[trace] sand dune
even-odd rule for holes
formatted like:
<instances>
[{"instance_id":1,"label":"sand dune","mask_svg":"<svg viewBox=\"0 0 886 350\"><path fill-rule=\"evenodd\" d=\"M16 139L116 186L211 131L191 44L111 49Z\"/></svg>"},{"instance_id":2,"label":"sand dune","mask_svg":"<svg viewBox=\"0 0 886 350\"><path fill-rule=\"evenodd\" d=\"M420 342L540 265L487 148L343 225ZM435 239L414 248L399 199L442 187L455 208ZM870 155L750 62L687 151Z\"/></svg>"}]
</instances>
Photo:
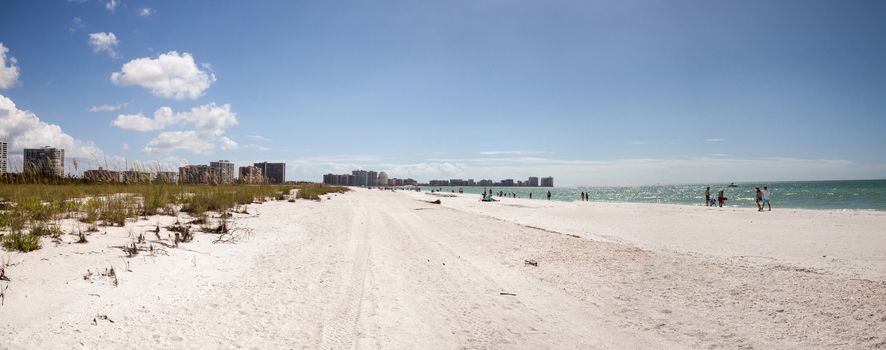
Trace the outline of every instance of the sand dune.
<instances>
[{"instance_id":1,"label":"sand dune","mask_svg":"<svg viewBox=\"0 0 886 350\"><path fill-rule=\"evenodd\" d=\"M859 213L860 219L835 218L824 214L813 229L804 213L780 213L768 218L791 217L799 227L791 237L806 237L839 252L858 248L862 254L803 265L804 247L786 254L771 245L786 244L782 250L793 250L791 238L771 238L766 248L754 249L756 236L742 238L738 227L733 240L696 242L680 243L703 234L689 231L684 237L654 239L658 234L696 230L690 219L683 225L664 219L654 226L640 218L668 217L661 210L683 213L684 209L600 204L584 209L575 204L508 200L479 207L472 197L443 198L443 205L428 204L428 195L359 190L324 201L273 202L250 206L248 215L238 215L237 222L254 232L235 244L212 244L213 235L200 234L195 241L151 256L126 257L117 246L170 217L155 218L90 236L90 243L52 245L28 254L8 253L10 285L0 312L0 348L139 348L476 349L797 348L874 348L886 346L886 287L878 247L877 231L886 221L882 215ZM697 208L687 214L703 220L744 220L744 213ZM816 231L845 224L860 224L837 239ZM95 272L114 265L120 283L99 275L84 280L87 268ZM761 257L742 258L745 250ZM790 223L774 222L775 227L792 227ZM644 232L630 235L639 224ZM531 258L538 266L523 263Z\"/></svg>"}]
</instances>

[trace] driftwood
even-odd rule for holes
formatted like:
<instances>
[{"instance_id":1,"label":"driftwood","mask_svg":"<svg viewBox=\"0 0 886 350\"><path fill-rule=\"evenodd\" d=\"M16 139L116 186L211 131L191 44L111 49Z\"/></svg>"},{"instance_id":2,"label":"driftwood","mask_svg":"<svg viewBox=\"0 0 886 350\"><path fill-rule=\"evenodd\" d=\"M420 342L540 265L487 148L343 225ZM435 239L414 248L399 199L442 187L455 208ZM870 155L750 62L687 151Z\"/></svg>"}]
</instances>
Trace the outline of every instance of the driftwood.
<instances>
[{"instance_id":1,"label":"driftwood","mask_svg":"<svg viewBox=\"0 0 886 350\"><path fill-rule=\"evenodd\" d=\"M504 292L500 292L500 295L507 296L516 296L516 294L514 293Z\"/></svg>"},{"instance_id":2,"label":"driftwood","mask_svg":"<svg viewBox=\"0 0 886 350\"><path fill-rule=\"evenodd\" d=\"M10 285L6 284L1 290L0 288L0 306L4 305L5 299L5 294Z\"/></svg>"},{"instance_id":3,"label":"driftwood","mask_svg":"<svg viewBox=\"0 0 886 350\"><path fill-rule=\"evenodd\" d=\"M105 320L111 323L114 323L114 321L110 319L107 315L100 314L95 316L93 320L93 325L97 325L99 323L96 321L101 320Z\"/></svg>"},{"instance_id":4,"label":"driftwood","mask_svg":"<svg viewBox=\"0 0 886 350\"><path fill-rule=\"evenodd\" d=\"M525 265L538 266L538 262L532 259L527 259L529 260L524 260L524 263Z\"/></svg>"}]
</instances>

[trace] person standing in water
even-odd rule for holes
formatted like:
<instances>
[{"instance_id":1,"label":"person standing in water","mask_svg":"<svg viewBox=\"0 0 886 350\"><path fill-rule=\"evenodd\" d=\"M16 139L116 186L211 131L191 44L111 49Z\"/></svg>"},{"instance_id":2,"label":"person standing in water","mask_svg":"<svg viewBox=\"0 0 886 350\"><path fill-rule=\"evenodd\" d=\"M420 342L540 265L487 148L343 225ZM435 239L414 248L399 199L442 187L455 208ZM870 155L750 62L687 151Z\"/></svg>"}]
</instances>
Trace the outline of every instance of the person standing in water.
<instances>
[{"instance_id":1,"label":"person standing in water","mask_svg":"<svg viewBox=\"0 0 886 350\"><path fill-rule=\"evenodd\" d=\"M727 197L725 197L725 191L726 190L722 189L718 192L718 197L717 199L719 207L721 207L722 208L724 204L727 199Z\"/></svg>"},{"instance_id":2,"label":"person standing in water","mask_svg":"<svg viewBox=\"0 0 886 350\"><path fill-rule=\"evenodd\" d=\"M549 191L547 191L547 199L550 200L551 198L551 192Z\"/></svg>"},{"instance_id":3,"label":"person standing in water","mask_svg":"<svg viewBox=\"0 0 886 350\"><path fill-rule=\"evenodd\" d=\"M705 205L707 206L711 206L710 193L710 187L707 187L705 191L704 190L705 201Z\"/></svg>"}]
</instances>

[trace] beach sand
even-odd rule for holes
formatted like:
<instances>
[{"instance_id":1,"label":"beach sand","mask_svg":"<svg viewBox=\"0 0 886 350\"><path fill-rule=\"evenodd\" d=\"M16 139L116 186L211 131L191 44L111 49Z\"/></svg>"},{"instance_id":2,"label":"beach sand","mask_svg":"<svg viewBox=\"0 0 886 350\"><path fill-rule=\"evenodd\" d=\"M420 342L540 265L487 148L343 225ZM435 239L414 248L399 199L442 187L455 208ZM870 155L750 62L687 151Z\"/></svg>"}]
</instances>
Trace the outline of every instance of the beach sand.
<instances>
[{"instance_id":1,"label":"beach sand","mask_svg":"<svg viewBox=\"0 0 886 350\"><path fill-rule=\"evenodd\" d=\"M199 233L193 242L128 259L120 248L140 233L176 220L170 217L156 217L91 234L88 244L74 244L75 236L65 236L58 246L45 239L43 249L29 253L5 253L9 282L0 311L0 349L115 348L492 349L632 349L667 348L785 349L804 348L841 349L886 348L886 216L882 212L777 210L760 214L754 210L642 204L574 203L516 199L481 204L478 195L440 198L426 194L359 189L324 201L266 202L235 216L237 224L252 230L235 243L212 244L215 235ZM113 265L119 282L99 274ZM439 198L443 205L427 203Z\"/></svg>"}]
</instances>

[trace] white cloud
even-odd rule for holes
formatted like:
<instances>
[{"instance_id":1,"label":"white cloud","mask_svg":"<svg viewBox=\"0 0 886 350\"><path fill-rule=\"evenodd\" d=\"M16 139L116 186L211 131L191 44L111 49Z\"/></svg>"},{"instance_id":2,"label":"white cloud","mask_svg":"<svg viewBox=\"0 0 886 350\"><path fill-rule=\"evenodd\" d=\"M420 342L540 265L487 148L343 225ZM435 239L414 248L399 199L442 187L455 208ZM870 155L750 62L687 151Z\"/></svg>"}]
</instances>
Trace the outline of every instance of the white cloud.
<instances>
[{"instance_id":1,"label":"white cloud","mask_svg":"<svg viewBox=\"0 0 886 350\"><path fill-rule=\"evenodd\" d=\"M105 7L108 11L113 12L115 11L119 4L120 3L116 0L110 0L106 2Z\"/></svg>"},{"instance_id":2,"label":"white cloud","mask_svg":"<svg viewBox=\"0 0 886 350\"><path fill-rule=\"evenodd\" d=\"M710 138L703 140L706 142L719 142L726 141L726 139L724 138Z\"/></svg>"},{"instance_id":3,"label":"white cloud","mask_svg":"<svg viewBox=\"0 0 886 350\"><path fill-rule=\"evenodd\" d=\"M484 151L478 152L478 154L485 155L519 155L542 154L547 152L537 151L514 150L512 151Z\"/></svg>"},{"instance_id":4,"label":"white cloud","mask_svg":"<svg viewBox=\"0 0 886 350\"><path fill-rule=\"evenodd\" d=\"M129 150L130 148L129 144L127 143L122 143L122 149L125 150Z\"/></svg>"},{"instance_id":5,"label":"white cloud","mask_svg":"<svg viewBox=\"0 0 886 350\"><path fill-rule=\"evenodd\" d=\"M66 27L70 32L74 32L80 29L82 29L86 26L84 21L79 17L74 17L70 26Z\"/></svg>"},{"instance_id":6,"label":"white cloud","mask_svg":"<svg viewBox=\"0 0 886 350\"><path fill-rule=\"evenodd\" d=\"M93 106L88 109L88 111L93 112L111 112L119 110L127 107L129 103L122 103L113 105L109 104L105 104Z\"/></svg>"},{"instance_id":7,"label":"white cloud","mask_svg":"<svg viewBox=\"0 0 886 350\"><path fill-rule=\"evenodd\" d=\"M260 151L264 152L272 150L271 149L271 148L263 146L252 144L247 144L249 145L245 145L244 148L257 150Z\"/></svg>"},{"instance_id":8,"label":"white cloud","mask_svg":"<svg viewBox=\"0 0 886 350\"><path fill-rule=\"evenodd\" d=\"M19 72L19 68L15 57L7 56L9 49L0 42L0 89L6 89L12 87L18 82Z\"/></svg>"},{"instance_id":9,"label":"white cloud","mask_svg":"<svg viewBox=\"0 0 886 350\"><path fill-rule=\"evenodd\" d=\"M239 148L239 144L233 140L225 136L219 137L220 147L223 150L234 150Z\"/></svg>"},{"instance_id":10,"label":"white cloud","mask_svg":"<svg viewBox=\"0 0 886 350\"><path fill-rule=\"evenodd\" d=\"M161 120L156 117L157 113L155 113L155 118L148 118L140 113L137 114L120 114L111 124L121 129L128 130L140 131L144 132L161 130L165 128L166 124Z\"/></svg>"},{"instance_id":11,"label":"white cloud","mask_svg":"<svg viewBox=\"0 0 886 350\"><path fill-rule=\"evenodd\" d=\"M229 104L219 105L212 103L192 108L189 112L175 112L169 107L162 107L156 110L152 117L147 117L140 113L136 114L121 114L110 123L120 129L146 132L163 130L172 126L186 126L194 129L161 133L144 148L145 153L163 153L178 150L192 151L196 153L207 153L213 150L217 144L223 150L229 150L238 148L238 143L224 135L226 129L238 124L237 119ZM189 137L195 140L184 139Z\"/></svg>"},{"instance_id":12,"label":"white cloud","mask_svg":"<svg viewBox=\"0 0 886 350\"><path fill-rule=\"evenodd\" d=\"M149 142L147 146L142 150L146 153L164 153L176 150L187 150L194 153L201 154L206 154L211 152L215 147L214 143L208 140L201 138L196 131L175 131L163 132Z\"/></svg>"},{"instance_id":13,"label":"white cloud","mask_svg":"<svg viewBox=\"0 0 886 350\"><path fill-rule=\"evenodd\" d=\"M181 100L186 98L195 99L202 95L216 79L215 75L210 71L205 71L198 68L192 56L187 52L180 54L174 50L154 58L141 58L135 59L123 65L121 72L116 72L111 75L111 81L118 85L137 85L148 89L156 96Z\"/></svg>"},{"instance_id":14,"label":"white cloud","mask_svg":"<svg viewBox=\"0 0 886 350\"><path fill-rule=\"evenodd\" d=\"M633 145L644 145L647 143L643 141L634 141L630 143Z\"/></svg>"},{"instance_id":15,"label":"white cloud","mask_svg":"<svg viewBox=\"0 0 886 350\"><path fill-rule=\"evenodd\" d=\"M245 135L246 137L254 139L260 141L268 142L272 141L272 140L262 135L254 134L252 135Z\"/></svg>"},{"instance_id":16,"label":"white cloud","mask_svg":"<svg viewBox=\"0 0 886 350\"><path fill-rule=\"evenodd\" d=\"M117 56L116 47L118 46L119 42L116 36L113 32L98 32L89 34L89 43L93 48L94 53L105 52L111 57L116 58Z\"/></svg>"},{"instance_id":17,"label":"white cloud","mask_svg":"<svg viewBox=\"0 0 886 350\"><path fill-rule=\"evenodd\" d=\"M68 161L76 159L82 164L91 162L100 162L106 157L105 153L92 142L79 140L64 132L59 125L51 124L42 121L33 112L18 109L14 102L5 96L0 95L0 139L9 143L10 153L17 153L26 148L35 148L45 146L51 146L65 149L66 157Z\"/></svg>"},{"instance_id":18,"label":"white cloud","mask_svg":"<svg viewBox=\"0 0 886 350\"><path fill-rule=\"evenodd\" d=\"M148 17L152 15L155 11L153 9L149 8L141 8L139 11L139 16L144 17Z\"/></svg>"}]
</instances>

